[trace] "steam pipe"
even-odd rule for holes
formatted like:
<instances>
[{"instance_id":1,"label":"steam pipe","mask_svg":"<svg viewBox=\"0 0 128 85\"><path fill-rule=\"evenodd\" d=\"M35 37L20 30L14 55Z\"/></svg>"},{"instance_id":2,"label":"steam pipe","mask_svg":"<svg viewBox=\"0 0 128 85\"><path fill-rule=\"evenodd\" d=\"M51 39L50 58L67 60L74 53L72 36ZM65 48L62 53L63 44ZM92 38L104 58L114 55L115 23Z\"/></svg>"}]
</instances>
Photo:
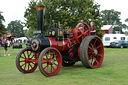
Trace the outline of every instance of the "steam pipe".
<instances>
[{"instance_id":1,"label":"steam pipe","mask_svg":"<svg viewBox=\"0 0 128 85\"><path fill-rule=\"evenodd\" d=\"M40 32L43 33L43 23L44 15L43 11L45 7L44 5L38 5L36 6L37 14L37 21L38 27L38 31L42 31Z\"/></svg>"}]
</instances>

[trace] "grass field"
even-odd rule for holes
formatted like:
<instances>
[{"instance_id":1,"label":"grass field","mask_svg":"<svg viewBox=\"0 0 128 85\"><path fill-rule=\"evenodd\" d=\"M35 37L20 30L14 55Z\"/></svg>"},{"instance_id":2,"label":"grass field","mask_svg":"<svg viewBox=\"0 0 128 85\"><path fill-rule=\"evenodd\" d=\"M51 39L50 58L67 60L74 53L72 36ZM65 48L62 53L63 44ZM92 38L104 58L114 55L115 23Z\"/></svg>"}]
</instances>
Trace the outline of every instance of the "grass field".
<instances>
[{"instance_id":1,"label":"grass field","mask_svg":"<svg viewBox=\"0 0 128 85\"><path fill-rule=\"evenodd\" d=\"M0 85L128 85L128 48L121 49L119 48L105 48L105 54L103 63L100 68L94 69L88 69L83 66L81 62L77 62L74 66L68 67L62 67L60 71L56 76L50 77L46 77L41 74L38 68L32 73L27 74L23 74L17 70L15 62L16 57L17 53L22 49L12 49L11 47L7 49L10 51L8 52L12 55L10 56L3 56L4 51L3 47L0 51L2 56L0 58Z\"/></svg>"}]
</instances>

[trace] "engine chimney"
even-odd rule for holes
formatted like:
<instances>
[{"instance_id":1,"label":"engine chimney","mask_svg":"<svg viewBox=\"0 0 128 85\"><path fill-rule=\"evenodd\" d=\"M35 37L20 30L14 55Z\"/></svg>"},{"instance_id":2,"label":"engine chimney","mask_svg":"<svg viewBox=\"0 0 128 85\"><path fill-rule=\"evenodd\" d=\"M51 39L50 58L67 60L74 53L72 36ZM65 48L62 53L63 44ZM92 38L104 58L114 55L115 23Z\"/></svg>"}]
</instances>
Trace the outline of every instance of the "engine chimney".
<instances>
[{"instance_id":1,"label":"engine chimney","mask_svg":"<svg viewBox=\"0 0 128 85\"><path fill-rule=\"evenodd\" d=\"M43 23L44 15L43 11L45 7L44 5L38 5L36 6L37 14L37 21L38 27L38 31L42 31L40 32L43 33Z\"/></svg>"}]
</instances>

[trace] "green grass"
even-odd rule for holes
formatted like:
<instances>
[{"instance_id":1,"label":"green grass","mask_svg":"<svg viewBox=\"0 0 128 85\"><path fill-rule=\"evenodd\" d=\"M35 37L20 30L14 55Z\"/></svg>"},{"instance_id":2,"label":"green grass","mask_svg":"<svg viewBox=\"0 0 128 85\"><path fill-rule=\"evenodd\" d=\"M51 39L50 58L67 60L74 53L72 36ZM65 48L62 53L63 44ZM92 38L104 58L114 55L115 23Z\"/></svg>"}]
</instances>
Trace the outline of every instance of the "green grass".
<instances>
[{"instance_id":1,"label":"green grass","mask_svg":"<svg viewBox=\"0 0 128 85\"><path fill-rule=\"evenodd\" d=\"M0 58L0 85L128 85L128 49L126 48L122 49L118 48L105 48L105 54L103 63L100 68L94 69L88 69L83 66L81 62L77 62L74 66L68 67L62 67L60 71L56 76L50 77L46 77L40 73L39 69L38 68L32 73L27 74L23 74L17 70L15 62L16 57L17 53L22 49L12 49L11 47L7 49L10 51L8 52L12 55L10 56L3 56L4 51L3 47L1 50L0 48L0 51L2 55ZM25 48L25 45L24 46Z\"/></svg>"}]
</instances>

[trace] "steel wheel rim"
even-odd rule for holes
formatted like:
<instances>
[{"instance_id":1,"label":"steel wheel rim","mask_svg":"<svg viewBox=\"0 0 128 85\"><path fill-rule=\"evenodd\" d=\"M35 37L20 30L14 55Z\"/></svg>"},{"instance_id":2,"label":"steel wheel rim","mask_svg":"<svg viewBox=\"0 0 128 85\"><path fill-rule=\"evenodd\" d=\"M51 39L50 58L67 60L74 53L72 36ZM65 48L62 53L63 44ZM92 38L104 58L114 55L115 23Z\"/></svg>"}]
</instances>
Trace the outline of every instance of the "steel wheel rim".
<instances>
[{"instance_id":1,"label":"steel wheel rim","mask_svg":"<svg viewBox=\"0 0 128 85\"><path fill-rule=\"evenodd\" d=\"M87 50L87 56L88 62L91 67L95 68L99 67L102 63L104 55L104 50L103 45L101 41L98 37L94 37L96 38L91 39L89 42Z\"/></svg>"},{"instance_id":2,"label":"steel wheel rim","mask_svg":"<svg viewBox=\"0 0 128 85\"><path fill-rule=\"evenodd\" d=\"M61 57L61 56L57 50L53 49L47 49L43 54L41 60L41 68L43 72L44 75L48 76L52 76L56 75L59 71L61 67L62 62Z\"/></svg>"},{"instance_id":3,"label":"steel wheel rim","mask_svg":"<svg viewBox=\"0 0 128 85\"><path fill-rule=\"evenodd\" d=\"M17 63L17 67L21 72L25 73L29 73L33 72L36 68L38 64L35 62L30 61L32 60L36 60L35 54L33 53L31 49L24 49L19 53Z\"/></svg>"}]
</instances>

